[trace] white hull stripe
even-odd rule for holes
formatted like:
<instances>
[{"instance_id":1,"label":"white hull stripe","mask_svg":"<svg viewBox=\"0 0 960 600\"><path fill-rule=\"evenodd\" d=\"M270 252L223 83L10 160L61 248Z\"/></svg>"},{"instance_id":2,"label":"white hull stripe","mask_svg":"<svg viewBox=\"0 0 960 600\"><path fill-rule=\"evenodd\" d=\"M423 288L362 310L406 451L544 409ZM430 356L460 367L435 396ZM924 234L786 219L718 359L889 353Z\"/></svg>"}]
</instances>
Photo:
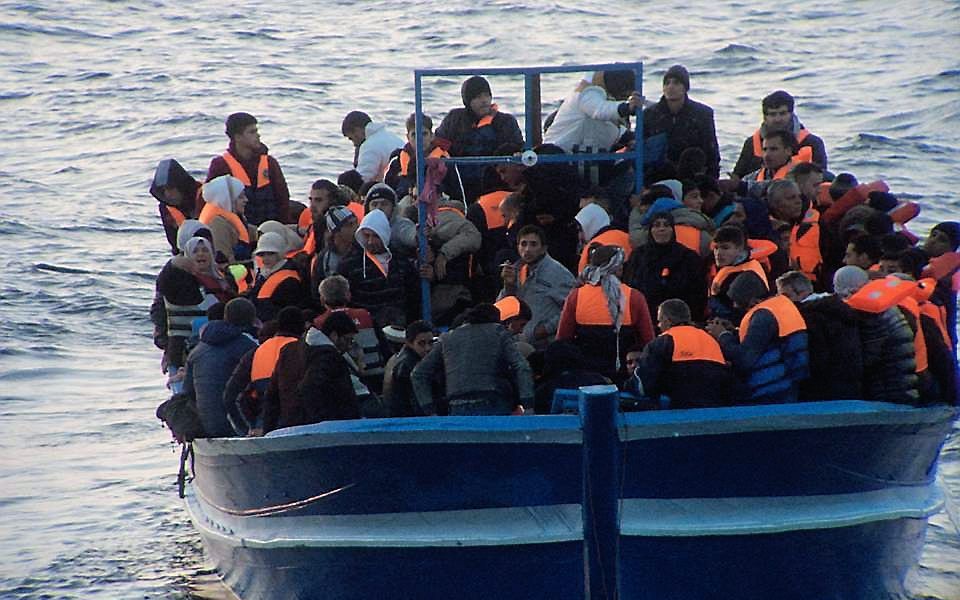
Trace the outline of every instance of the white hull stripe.
<instances>
[{"instance_id":1,"label":"white hull stripe","mask_svg":"<svg viewBox=\"0 0 960 600\"><path fill-rule=\"evenodd\" d=\"M193 523L204 537L214 538L228 545L263 549L301 547L458 547L538 544L577 541L583 539L580 504L431 512L293 517L240 517L228 515L200 502L192 492L185 500ZM763 498L684 499L626 499L622 505L621 533L630 537L684 537L734 535L759 535L795 531L848 527L872 522L904 518L925 518L941 509L943 500L940 490L933 485L917 488L904 488L852 494Z\"/></svg>"}]
</instances>

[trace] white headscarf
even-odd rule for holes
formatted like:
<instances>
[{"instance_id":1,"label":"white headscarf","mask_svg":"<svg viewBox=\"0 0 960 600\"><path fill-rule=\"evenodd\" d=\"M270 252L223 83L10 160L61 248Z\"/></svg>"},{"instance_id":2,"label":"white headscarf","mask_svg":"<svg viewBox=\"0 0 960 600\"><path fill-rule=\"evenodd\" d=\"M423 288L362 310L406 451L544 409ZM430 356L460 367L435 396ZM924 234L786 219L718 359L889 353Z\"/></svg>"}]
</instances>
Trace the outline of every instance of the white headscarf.
<instances>
[{"instance_id":1,"label":"white headscarf","mask_svg":"<svg viewBox=\"0 0 960 600\"><path fill-rule=\"evenodd\" d=\"M212 204L224 210L234 213L236 212L236 200L245 190L244 184L238 179L229 175L226 175L216 178L203 185L202 192L203 198L206 203Z\"/></svg>"},{"instance_id":2,"label":"white headscarf","mask_svg":"<svg viewBox=\"0 0 960 600\"><path fill-rule=\"evenodd\" d=\"M196 232L202 229L205 229L209 231L207 227L199 221L194 219L187 219L179 226L177 234L177 246L181 253L186 252L186 244L191 238L195 237Z\"/></svg>"},{"instance_id":3,"label":"white headscarf","mask_svg":"<svg viewBox=\"0 0 960 600\"><path fill-rule=\"evenodd\" d=\"M191 237L186 243L184 251L185 256L192 260L194 254L199 246L205 246L210 255L210 263L207 271L199 273L210 276L218 280L224 279L222 275L219 271L216 266L214 250L210 241L202 237Z\"/></svg>"},{"instance_id":4,"label":"white headscarf","mask_svg":"<svg viewBox=\"0 0 960 600\"><path fill-rule=\"evenodd\" d=\"M575 218L582 230L586 241L590 241L600 230L609 225L611 221L609 215L602 207L595 203L590 203L583 207L577 214Z\"/></svg>"}]
</instances>

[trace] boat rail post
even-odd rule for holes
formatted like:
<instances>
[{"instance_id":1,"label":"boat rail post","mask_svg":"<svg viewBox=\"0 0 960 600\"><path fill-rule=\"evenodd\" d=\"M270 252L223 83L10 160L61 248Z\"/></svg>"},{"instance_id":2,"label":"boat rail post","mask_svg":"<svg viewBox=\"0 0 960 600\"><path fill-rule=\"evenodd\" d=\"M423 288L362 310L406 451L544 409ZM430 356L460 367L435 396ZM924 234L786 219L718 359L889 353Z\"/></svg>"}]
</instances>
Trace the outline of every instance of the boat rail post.
<instances>
[{"instance_id":1,"label":"boat rail post","mask_svg":"<svg viewBox=\"0 0 960 600\"><path fill-rule=\"evenodd\" d=\"M621 451L618 430L619 408L619 392L612 384L580 387L579 408L583 440L582 453L582 507L585 598L592 600L619 598L619 518L621 470L620 457Z\"/></svg>"},{"instance_id":2,"label":"boat rail post","mask_svg":"<svg viewBox=\"0 0 960 600\"><path fill-rule=\"evenodd\" d=\"M539 145L542 141L542 106L540 73L536 71L525 71L524 76L525 100L525 149L531 149Z\"/></svg>"},{"instance_id":3,"label":"boat rail post","mask_svg":"<svg viewBox=\"0 0 960 600\"><path fill-rule=\"evenodd\" d=\"M425 149L422 144L423 119L422 106L422 76L419 70L414 70L415 96L415 123L416 139L415 150L417 175L418 219L417 233L418 247L418 260L421 265L427 262L427 249L426 228L427 212L425 204L421 200L425 182ZM426 321L431 322L431 289L429 280L420 278L421 303L421 318Z\"/></svg>"}]
</instances>

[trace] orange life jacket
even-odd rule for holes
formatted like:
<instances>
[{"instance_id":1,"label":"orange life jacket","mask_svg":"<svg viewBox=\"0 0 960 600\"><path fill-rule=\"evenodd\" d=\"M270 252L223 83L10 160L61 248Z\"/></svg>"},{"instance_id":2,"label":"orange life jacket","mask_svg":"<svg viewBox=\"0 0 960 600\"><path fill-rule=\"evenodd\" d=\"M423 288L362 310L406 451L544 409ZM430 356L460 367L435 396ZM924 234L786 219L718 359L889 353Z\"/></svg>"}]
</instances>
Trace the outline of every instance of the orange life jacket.
<instances>
[{"instance_id":1,"label":"orange life jacket","mask_svg":"<svg viewBox=\"0 0 960 600\"><path fill-rule=\"evenodd\" d=\"M198 220L202 223L209 226L217 216L222 217L232 225L241 241L248 244L250 243L250 236L249 231L238 215L225 210L213 204L207 203L199 215Z\"/></svg>"},{"instance_id":2,"label":"orange life jacket","mask_svg":"<svg viewBox=\"0 0 960 600\"><path fill-rule=\"evenodd\" d=\"M750 250L750 258L757 260L763 268L766 273L770 273L772 266L769 257L777 251L778 247L774 242L764 239L747 239L747 245Z\"/></svg>"},{"instance_id":3,"label":"orange life jacket","mask_svg":"<svg viewBox=\"0 0 960 600\"><path fill-rule=\"evenodd\" d=\"M883 278L871 280L845 301L852 308L866 312L875 313L880 313L897 305L905 298L913 293L917 282L907 281L893 275L889 275Z\"/></svg>"},{"instance_id":4,"label":"orange life jacket","mask_svg":"<svg viewBox=\"0 0 960 600\"><path fill-rule=\"evenodd\" d=\"M676 241L687 248L693 251L699 255L703 256L701 249L701 230L693 226L684 224L676 224L674 227Z\"/></svg>"},{"instance_id":5,"label":"orange life jacket","mask_svg":"<svg viewBox=\"0 0 960 600\"><path fill-rule=\"evenodd\" d=\"M297 341L296 337L281 336L277 335L270 338L262 343L257 349L254 354L250 374L250 378L251 382L256 382L262 380L269 379L274 372L280 351L288 344Z\"/></svg>"},{"instance_id":6,"label":"orange life jacket","mask_svg":"<svg viewBox=\"0 0 960 600\"><path fill-rule=\"evenodd\" d=\"M797 154L793 155L790 160L773 174L772 180L777 180L784 179L793 167L797 164L808 162L812 162L812 149L809 147L803 147L798 150ZM757 176L756 181L764 181L766 177L767 168L761 166Z\"/></svg>"},{"instance_id":7,"label":"orange life jacket","mask_svg":"<svg viewBox=\"0 0 960 600\"><path fill-rule=\"evenodd\" d=\"M760 131L760 127L755 131L752 137L753 143L753 153L755 157L762 158L763 154L762 145L762 139ZM802 128L796 137L796 140L798 145L802 143L810 134L806 128ZM811 160L807 160L806 162L812 162L812 153L811 155Z\"/></svg>"},{"instance_id":8,"label":"orange life jacket","mask_svg":"<svg viewBox=\"0 0 960 600\"><path fill-rule=\"evenodd\" d=\"M474 125L473 128L478 129L483 127L492 125L494 117L495 117L498 111L498 105L494 103L495 104L491 104L491 112L487 115L478 120Z\"/></svg>"},{"instance_id":9,"label":"orange life jacket","mask_svg":"<svg viewBox=\"0 0 960 600\"><path fill-rule=\"evenodd\" d=\"M769 291L769 284L766 273L758 261L752 258L737 265L731 265L720 268L713 280L710 287L710 296L716 296L719 292L725 280L734 273L745 271L752 272L758 276Z\"/></svg>"},{"instance_id":10,"label":"orange life jacket","mask_svg":"<svg viewBox=\"0 0 960 600\"><path fill-rule=\"evenodd\" d=\"M311 223L308 230L304 241L304 245L302 251L308 255L314 255L316 252L316 237L314 229Z\"/></svg>"},{"instance_id":11,"label":"orange life jacket","mask_svg":"<svg viewBox=\"0 0 960 600\"><path fill-rule=\"evenodd\" d=\"M267 277L257 294L257 300L270 299L281 284L288 279L293 279L299 282L302 280L299 275L295 270L289 269L280 269Z\"/></svg>"},{"instance_id":12,"label":"orange life jacket","mask_svg":"<svg viewBox=\"0 0 960 600\"><path fill-rule=\"evenodd\" d=\"M925 336L923 334L920 308L918 302L911 296L907 296L897 303L899 307L909 312L914 318L916 328L914 340L916 369L915 367L915 373L921 373L929 368L927 348Z\"/></svg>"},{"instance_id":13,"label":"orange life jacket","mask_svg":"<svg viewBox=\"0 0 960 600\"><path fill-rule=\"evenodd\" d=\"M583 248L578 265L578 272L582 272L589 262L589 256L591 248L594 244L617 246L623 249L624 253L624 263L628 260L632 251L628 233L621 230L613 229L609 229L600 233L590 240Z\"/></svg>"},{"instance_id":14,"label":"orange life jacket","mask_svg":"<svg viewBox=\"0 0 960 600\"><path fill-rule=\"evenodd\" d=\"M819 212L810 207L806 212L801 223L792 227L790 235L789 257L791 262L796 262L800 270L808 279L816 280L818 271L823 262L820 250L820 239ZM809 225L803 235L799 235L799 231L802 225Z\"/></svg>"},{"instance_id":15,"label":"orange life jacket","mask_svg":"<svg viewBox=\"0 0 960 600\"><path fill-rule=\"evenodd\" d=\"M386 267L377 259L375 255L364 249L365 256L376 266L383 276L384 278L388 278L388 272Z\"/></svg>"},{"instance_id":16,"label":"orange life jacket","mask_svg":"<svg viewBox=\"0 0 960 600\"><path fill-rule=\"evenodd\" d=\"M254 187L246 171L237 159L228 151L225 151L222 156L229 167L232 175L243 183L245 187ZM257 170L257 183L255 187L262 188L270 185L268 158L266 154L261 154L259 160Z\"/></svg>"},{"instance_id":17,"label":"orange life jacket","mask_svg":"<svg viewBox=\"0 0 960 600\"><path fill-rule=\"evenodd\" d=\"M186 218L183 212L182 212L176 207L170 205L166 205L167 209L173 218L178 228L182 225Z\"/></svg>"},{"instance_id":18,"label":"orange life jacket","mask_svg":"<svg viewBox=\"0 0 960 600\"><path fill-rule=\"evenodd\" d=\"M763 309L769 310L776 319L778 326L778 337L783 338L793 333L806 330L806 324L801 314L793 302L785 296L777 295L760 302L748 311L742 319L739 329L740 342L743 342L746 337L751 319L758 310Z\"/></svg>"},{"instance_id":19,"label":"orange life jacket","mask_svg":"<svg viewBox=\"0 0 960 600\"><path fill-rule=\"evenodd\" d=\"M297 224L298 230L305 230L313 224L313 216L311 210L308 208L306 208L300 212Z\"/></svg>"},{"instance_id":20,"label":"orange life jacket","mask_svg":"<svg viewBox=\"0 0 960 600\"><path fill-rule=\"evenodd\" d=\"M499 207L500 203L513 192L502 190L497 190L480 196L476 201L480 206L483 212L488 230L502 228L507 225Z\"/></svg>"},{"instance_id":21,"label":"orange life jacket","mask_svg":"<svg viewBox=\"0 0 960 600\"><path fill-rule=\"evenodd\" d=\"M672 362L697 361L707 361L722 364L726 364L719 343L708 333L696 327L688 325L680 325L672 327L662 334L673 338Z\"/></svg>"},{"instance_id":22,"label":"orange life jacket","mask_svg":"<svg viewBox=\"0 0 960 600\"><path fill-rule=\"evenodd\" d=\"M607 299L601 286L588 284L578 288L575 320L578 325L594 326L599 325L613 325L613 320L609 310ZM621 322L622 326L633 325L633 317L630 307L630 298L633 291L629 286L620 282L622 315Z\"/></svg>"},{"instance_id":23,"label":"orange life jacket","mask_svg":"<svg viewBox=\"0 0 960 600\"><path fill-rule=\"evenodd\" d=\"M409 174L409 166L413 159L412 155L404 149L400 152L399 157L400 171L399 175L405 177ZM449 157L449 154L442 148L438 146L433 148L427 156L427 158L444 158Z\"/></svg>"},{"instance_id":24,"label":"orange life jacket","mask_svg":"<svg viewBox=\"0 0 960 600\"><path fill-rule=\"evenodd\" d=\"M493 305L499 310L501 322L516 317L520 314L520 300L515 296L506 296Z\"/></svg>"},{"instance_id":25,"label":"orange life jacket","mask_svg":"<svg viewBox=\"0 0 960 600\"><path fill-rule=\"evenodd\" d=\"M351 201L345 206L357 217L358 223L364 219L365 213L364 205L358 202Z\"/></svg>"},{"instance_id":26,"label":"orange life jacket","mask_svg":"<svg viewBox=\"0 0 960 600\"><path fill-rule=\"evenodd\" d=\"M523 285L527 279L529 274L529 265L524 263L520 267L518 271L518 281L520 285Z\"/></svg>"}]
</instances>

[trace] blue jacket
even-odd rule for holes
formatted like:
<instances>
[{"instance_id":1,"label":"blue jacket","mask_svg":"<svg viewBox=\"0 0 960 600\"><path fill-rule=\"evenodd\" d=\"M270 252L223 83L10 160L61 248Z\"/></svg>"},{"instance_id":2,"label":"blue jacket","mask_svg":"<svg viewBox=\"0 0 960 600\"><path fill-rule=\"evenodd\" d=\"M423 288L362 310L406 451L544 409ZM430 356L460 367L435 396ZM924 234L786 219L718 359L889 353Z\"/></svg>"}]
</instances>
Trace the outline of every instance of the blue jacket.
<instances>
[{"instance_id":1,"label":"blue jacket","mask_svg":"<svg viewBox=\"0 0 960 600\"><path fill-rule=\"evenodd\" d=\"M224 321L212 321L206 325L202 331L199 345L188 355L183 392L195 395L198 412L207 437L227 437L245 433L235 431L227 417L228 410L237 410L234 401L224 402L224 393L228 380L244 354L257 346L255 338L240 328ZM236 418L233 422L242 423L242 419Z\"/></svg>"}]
</instances>

